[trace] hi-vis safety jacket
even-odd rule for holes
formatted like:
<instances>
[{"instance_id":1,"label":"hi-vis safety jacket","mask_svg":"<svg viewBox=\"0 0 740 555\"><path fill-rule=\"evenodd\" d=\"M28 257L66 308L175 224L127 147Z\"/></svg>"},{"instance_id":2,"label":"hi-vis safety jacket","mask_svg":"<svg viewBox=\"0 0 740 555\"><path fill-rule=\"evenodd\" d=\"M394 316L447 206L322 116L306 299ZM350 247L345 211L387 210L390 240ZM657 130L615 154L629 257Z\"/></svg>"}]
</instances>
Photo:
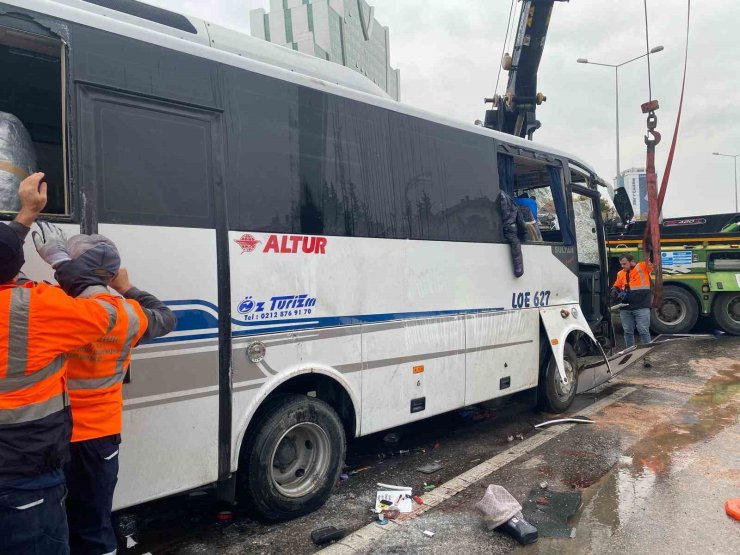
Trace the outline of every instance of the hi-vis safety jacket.
<instances>
[{"instance_id":1,"label":"hi-vis safety jacket","mask_svg":"<svg viewBox=\"0 0 740 555\"><path fill-rule=\"evenodd\" d=\"M94 342L68 354L68 387L73 420L72 443L118 434L122 432L123 381L130 363L132 349L141 341L165 335L174 329L176 320L170 309L151 294L132 288L127 292L124 298L111 294L107 288L100 286L92 286L84 290L79 296L94 299L111 307L115 314L115 321L112 327L105 335Z\"/></svg>"},{"instance_id":2,"label":"hi-vis safety jacket","mask_svg":"<svg viewBox=\"0 0 740 555\"><path fill-rule=\"evenodd\" d=\"M636 266L628 271L623 269L618 272L614 285L621 290L629 291L628 305L627 310L631 310L643 308L650 308L652 304L651 279L650 274L653 266L645 262L639 262Z\"/></svg>"},{"instance_id":3,"label":"hi-vis safety jacket","mask_svg":"<svg viewBox=\"0 0 740 555\"><path fill-rule=\"evenodd\" d=\"M0 483L38 475L59 468L66 457L70 433L69 403L65 388L67 365L65 354L103 336L111 327L115 316L111 309L93 299L73 299L61 289L44 283L34 284L29 282L23 285L7 284L0 287Z\"/></svg>"},{"instance_id":4,"label":"hi-vis safety jacket","mask_svg":"<svg viewBox=\"0 0 740 555\"><path fill-rule=\"evenodd\" d=\"M79 296L93 298L111 307L115 314L115 324L103 337L68 354L68 387L73 420L72 441L77 442L121 433L122 423L122 386L126 371L130 364L132 348L138 343L147 328L147 318L138 302L113 295L103 286L89 288Z\"/></svg>"}]
</instances>

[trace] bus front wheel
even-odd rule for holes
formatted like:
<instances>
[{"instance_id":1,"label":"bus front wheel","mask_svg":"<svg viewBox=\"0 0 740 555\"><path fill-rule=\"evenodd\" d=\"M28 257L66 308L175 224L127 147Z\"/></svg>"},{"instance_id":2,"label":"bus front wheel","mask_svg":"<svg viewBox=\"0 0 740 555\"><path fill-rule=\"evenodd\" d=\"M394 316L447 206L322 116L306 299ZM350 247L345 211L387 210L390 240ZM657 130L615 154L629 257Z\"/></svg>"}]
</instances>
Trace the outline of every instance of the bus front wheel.
<instances>
[{"instance_id":1,"label":"bus front wheel","mask_svg":"<svg viewBox=\"0 0 740 555\"><path fill-rule=\"evenodd\" d=\"M285 394L276 399L259 414L241 452L238 478L239 496L242 502L249 505L260 515L270 520L287 520L307 514L321 507L326 501L339 477L344 460L346 446L344 428L339 417L332 407L319 399L297 394Z\"/></svg>"},{"instance_id":2,"label":"bus front wheel","mask_svg":"<svg viewBox=\"0 0 740 555\"><path fill-rule=\"evenodd\" d=\"M562 383L554 355L550 352L544 363L538 386L538 405L540 409L554 413L560 413L566 411L572 403L577 392L578 382L578 369L576 352L570 344L566 343L564 347L564 354L563 361L565 374L568 379L567 385Z\"/></svg>"},{"instance_id":3,"label":"bus front wheel","mask_svg":"<svg viewBox=\"0 0 740 555\"><path fill-rule=\"evenodd\" d=\"M713 304L712 311L712 315L715 321L720 328L727 333L733 335L740 335L740 292L728 292L726 293L719 293Z\"/></svg>"}]
</instances>

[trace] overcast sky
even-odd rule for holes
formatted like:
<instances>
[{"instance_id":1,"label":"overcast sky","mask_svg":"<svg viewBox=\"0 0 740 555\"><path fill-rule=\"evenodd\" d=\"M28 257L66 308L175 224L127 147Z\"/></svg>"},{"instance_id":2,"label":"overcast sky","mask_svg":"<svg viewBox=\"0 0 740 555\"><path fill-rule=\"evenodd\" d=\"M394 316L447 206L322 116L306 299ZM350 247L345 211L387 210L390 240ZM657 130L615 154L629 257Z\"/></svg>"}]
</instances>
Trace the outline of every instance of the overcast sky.
<instances>
[{"instance_id":1,"label":"overcast sky","mask_svg":"<svg viewBox=\"0 0 740 555\"><path fill-rule=\"evenodd\" d=\"M537 109L542 128L535 133L535 139L574 154L592 164L604 179L611 181L616 171L614 69L575 63L580 56L598 62L617 64L645 52L643 0L573 0L555 4L539 74L538 89L547 96L547 102ZM402 101L469 122L484 118L483 97L493 95L511 0L371 0L377 20L390 28L391 65L400 68ZM740 87L740 3L736 0L693 0L688 73L681 129L664 211L667 217L734 211L733 159L711 155L715 151L732 154L740 153L740 105L737 101ZM666 50L652 56L653 96L659 100L658 125L664 140L657 146L657 170L661 179L670 145L679 101L683 62L687 0L648 0L651 46L664 45ZM645 165L645 118L639 106L648 99L646 63L643 58L619 69L621 169ZM249 9L269 6L269 0L146 0L163 7L249 32ZM502 75L499 91L505 87L506 75Z\"/></svg>"}]
</instances>

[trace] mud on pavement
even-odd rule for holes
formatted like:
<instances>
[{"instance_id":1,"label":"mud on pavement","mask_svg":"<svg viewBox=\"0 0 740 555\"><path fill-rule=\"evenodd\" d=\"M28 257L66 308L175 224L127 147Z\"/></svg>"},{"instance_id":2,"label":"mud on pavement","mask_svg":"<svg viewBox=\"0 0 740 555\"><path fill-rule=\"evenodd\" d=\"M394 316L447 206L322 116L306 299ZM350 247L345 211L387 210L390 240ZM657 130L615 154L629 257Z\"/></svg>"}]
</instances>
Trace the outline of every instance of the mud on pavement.
<instances>
[{"instance_id":1,"label":"mud on pavement","mask_svg":"<svg viewBox=\"0 0 740 555\"><path fill-rule=\"evenodd\" d=\"M140 544L124 553L225 554L248 553L314 553L320 550L309 539L312 530L329 525L348 530L350 536L326 549L325 555L344 553L505 553L515 550L537 553L612 553L635 552L668 553L734 553L740 542L740 524L725 515L723 505L726 498L740 496L740 338L725 339L674 346L651 357L652 368L635 367L594 393L579 396L570 412L574 414L615 395L618 399L593 415L594 425L575 425L532 448L487 476L482 477L418 517L391 526L375 540L372 512L377 482L412 486L415 493L424 493L423 482L441 485L496 456L501 456L543 433L532 426L553 416L533 411L526 397L438 417L393 430L400 438L396 445L382 441L387 432L352 441L348 447L348 480L338 483L326 506L310 515L284 524L266 523L249 518L249 507L228 508L234 512L234 520L226 526L219 524L215 514L221 509L209 493L180 496L137 508ZM507 536L486 529L474 506L490 482L505 486L522 504L532 489L545 480L552 491L581 492L582 505L568 524L576 530L573 538L540 538L537 544L522 548ZM416 467L438 461L443 468L432 475L419 473ZM423 534L426 529L435 533L430 539Z\"/></svg>"}]
</instances>

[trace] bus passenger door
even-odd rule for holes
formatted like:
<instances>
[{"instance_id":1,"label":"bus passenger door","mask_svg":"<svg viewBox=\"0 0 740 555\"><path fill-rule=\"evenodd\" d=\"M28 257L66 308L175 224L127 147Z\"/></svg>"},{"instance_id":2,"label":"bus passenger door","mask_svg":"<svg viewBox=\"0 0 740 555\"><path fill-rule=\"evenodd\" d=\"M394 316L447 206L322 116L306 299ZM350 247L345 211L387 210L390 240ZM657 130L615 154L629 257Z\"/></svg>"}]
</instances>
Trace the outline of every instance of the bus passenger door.
<instances>
[{"instance_id":1,"label":"bus passenger door","mask_svg":"<svg viewBox=\"0 0 740 555\"><path fill-rule=\"evenodd\" d=\"M218 191L222 178L221 120L219 112L86 85L77 85L80 182L83 187L86 233L98 232L114 240L134 285L153 294L170 306L178 318L176 331L136 347L124 388L123 439L120 450L120 475L113 508L117 509L217 481L219 472L219 348L219 291L228 285L228 272L224 281L218 253Z\"/></svg>"},{"instance_id":2,"label":"bus passenger door","mask_svg":"<svg viewBox=\"0 0 740 555\"><path fill-rule=\"evenodd\" d=\"M580 305L584 315L589 324L593 328L601 323L609 315L605 311L605 292L608 288L606 273L606 259L605 248L601 226L599 194L593 190L573 185L572 190L573 208L577 247Z\"/></svg>"}]
</instances>

